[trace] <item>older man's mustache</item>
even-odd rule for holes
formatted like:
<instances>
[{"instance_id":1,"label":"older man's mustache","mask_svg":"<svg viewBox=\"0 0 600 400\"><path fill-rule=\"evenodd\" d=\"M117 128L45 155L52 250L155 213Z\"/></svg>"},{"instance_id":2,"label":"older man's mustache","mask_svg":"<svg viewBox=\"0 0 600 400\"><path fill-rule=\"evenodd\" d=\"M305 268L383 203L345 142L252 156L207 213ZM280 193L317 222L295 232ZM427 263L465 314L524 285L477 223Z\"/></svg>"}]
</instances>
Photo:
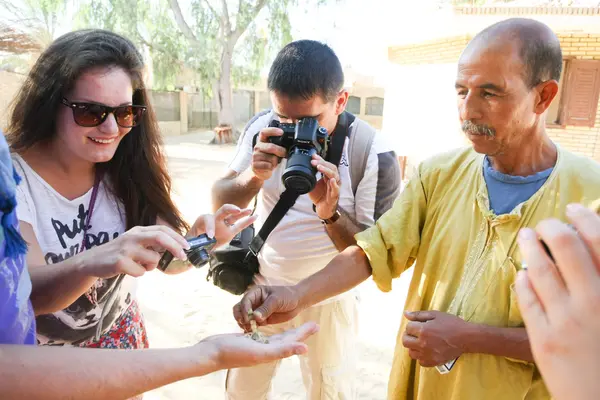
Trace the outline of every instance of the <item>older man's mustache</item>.
<instances>
[{"instance_id":1,"label":"older man's mustache","mask_svg":"<svg viewBox=\"0 0 600 400\"><path fill-rule=\"evenodd\" d=\"M468 120L463 122L462 127L463 132L465 133L477 135L481 135L490 137L494 137L496 133L494 129L484 124L483 125L475 124Z\"/></svg>"}]
</instances>

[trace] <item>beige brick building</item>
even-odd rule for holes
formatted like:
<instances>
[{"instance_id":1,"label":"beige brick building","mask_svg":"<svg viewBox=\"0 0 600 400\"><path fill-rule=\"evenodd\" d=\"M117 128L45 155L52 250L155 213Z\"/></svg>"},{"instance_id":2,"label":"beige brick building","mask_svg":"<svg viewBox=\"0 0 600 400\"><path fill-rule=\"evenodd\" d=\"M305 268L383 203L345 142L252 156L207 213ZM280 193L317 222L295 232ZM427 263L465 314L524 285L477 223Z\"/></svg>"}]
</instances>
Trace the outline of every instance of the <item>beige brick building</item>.
<instances>
[{"instance_id":1,"label":"beige brick building","mask_svg":"<svg viewBox=\"0 0 600 400\"><path fill-rule=\"evenodd\" d=\"M537 19L549 25L557 34L561 42L564 60L559 94L548 111L547 124L549 135L563 147L600 161L600 8L524 7L455 7L452 16L455 20L450 29L445 29L442 37L428 41L389 47L388 56L397 73L391 73L390 86L386 88L386 109L384 113L384 133L392 134L391 126L402 127L401 117L424 118L419 123L411 124L408 133L397 129L396 150L414 164L431 154L463 143L462 134L456 132L458 121L453 84L458 58L469 41L478 31L495 22L512 17L525 17ZM421 96L422 102L415 99L405 100L406 92L413 93L420 90L430 91L436 99L428 101L427 96ZM441 132L435 140L436 133L422 132L434 124ZM421 138L411 138L415 133L413 126L422 133ZM422 84L421 89L412 82L419 80ZM399 108L406 111L402 114L398 113ZM432 93L443 93L442 100L439 95ZM425 107L426 113L419 110Z\"/></svg>"}]
</instances>

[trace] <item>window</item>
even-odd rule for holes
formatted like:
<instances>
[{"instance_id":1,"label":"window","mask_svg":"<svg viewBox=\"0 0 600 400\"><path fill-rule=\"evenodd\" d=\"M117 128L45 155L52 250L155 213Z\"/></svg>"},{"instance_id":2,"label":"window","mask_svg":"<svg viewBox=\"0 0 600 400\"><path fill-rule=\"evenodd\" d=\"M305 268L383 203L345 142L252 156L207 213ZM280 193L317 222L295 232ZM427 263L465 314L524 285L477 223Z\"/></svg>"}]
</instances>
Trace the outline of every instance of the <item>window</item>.
<instances>
[{"instance_id":1,"label":"window","mask_svg":"<svg viewBox=\"0 0 600 400\"><path fill-rule=\"evenodd\" d=\"M349 96L348 101L346 106L346 110L351 113L357 115L359 115L361 111L360 109L361 107L361 98L359 97L353 96Z\"/></svg>"},{"instance_id":2,"label":"window","mask_svg":"<svg viewBox=\"0 0 600 400\"><path fill-rule=\"evenodd\" d=\"M594 126L597 111L600 92L600 61L584 60L567 60L563 65L563 71L559 88L559 93L549 108L546 122L549 124L592 127Z\"/></svg>"},{"instance_id":3,"label":"window","mask_svg":"<svg viewBox=\"0 0 600 400\"><path fill-rule=\"evenodd\" d=\"M366 99L366 110L365 114L368 115L381 116L383 115L383 111L384 99L379 97L370 97Z\"/></svg>"}]
</instances>

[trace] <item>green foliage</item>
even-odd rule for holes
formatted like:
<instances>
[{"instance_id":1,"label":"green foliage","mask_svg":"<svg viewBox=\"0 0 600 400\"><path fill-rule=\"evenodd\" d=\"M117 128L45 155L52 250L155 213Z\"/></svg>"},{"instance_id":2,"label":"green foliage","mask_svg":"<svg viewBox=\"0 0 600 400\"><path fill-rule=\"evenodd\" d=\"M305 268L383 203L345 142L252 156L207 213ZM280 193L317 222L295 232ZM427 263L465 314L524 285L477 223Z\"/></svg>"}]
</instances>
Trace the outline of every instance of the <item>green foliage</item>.
<instances>
[{"instance_id":1,"label":"green foliage","mask_svg":"<svg viewBox=\"0 0 600 400\"><path fill-rule=\"evenodd\" d=\"M188 12L181 11L192 36L187 35L178 23L169 0L88 0L80 6L77 20L79 27L94 27L108 29L125 35L142 48L148 48L152 61L155 88L162 88L175 83L177 75L185 71L193 74L193 82L205 92L210 92L214 83L221 75L221 58L229 40L235 40L231 76L234 86L256 82L267 60L283 45L291 41L291 27L288 15L290 7L297 5L298 0L226 0L227 10L223 6L223 2L202 0L191 0ZM311 0L307 7L322 4L327 0Z\"/></svg>"}]
</instances>

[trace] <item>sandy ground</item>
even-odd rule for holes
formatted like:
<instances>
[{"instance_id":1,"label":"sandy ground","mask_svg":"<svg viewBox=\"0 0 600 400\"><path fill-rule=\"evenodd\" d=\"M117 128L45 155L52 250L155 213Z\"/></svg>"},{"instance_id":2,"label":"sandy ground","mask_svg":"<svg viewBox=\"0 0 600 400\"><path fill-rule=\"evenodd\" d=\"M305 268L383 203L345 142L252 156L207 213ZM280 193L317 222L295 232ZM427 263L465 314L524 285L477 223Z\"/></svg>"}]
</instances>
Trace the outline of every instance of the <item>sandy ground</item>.
<instances>
[{"instance_id":1,"label":"sandy ground","mask_svg":"<svg viewBox=\"0 0 600 400\"><path fill-rule=\"evenodd\" d=\"M159 272L150 273L140 279L138 295L146 319L151 346L157 348L186 346L195 343L209 335L239 331L230 311L239 298L225 292L206 281L206 267L175 276L166 276ZM406 275L394 283L394 290L389 293L381 293L370 280L360 286L360 334L358 375L359 399L384 399L395 341L410 276ZM212 183L222 174L235 151L233 146L212 146L206 144L209 134L197 133L178 137L167 138L165 148L169 157L169 169L174 180L175 200L187 219L192 222L196 216L211 211L210 190ZM199 399L216 400L225 399L223 395L225 372L221 371L204 377L186 380L145 394L145 400ZM291 358L283 361L274 381L273 399L282 400L306 399L297 358Z\"/></svg>"}]
</instances>

